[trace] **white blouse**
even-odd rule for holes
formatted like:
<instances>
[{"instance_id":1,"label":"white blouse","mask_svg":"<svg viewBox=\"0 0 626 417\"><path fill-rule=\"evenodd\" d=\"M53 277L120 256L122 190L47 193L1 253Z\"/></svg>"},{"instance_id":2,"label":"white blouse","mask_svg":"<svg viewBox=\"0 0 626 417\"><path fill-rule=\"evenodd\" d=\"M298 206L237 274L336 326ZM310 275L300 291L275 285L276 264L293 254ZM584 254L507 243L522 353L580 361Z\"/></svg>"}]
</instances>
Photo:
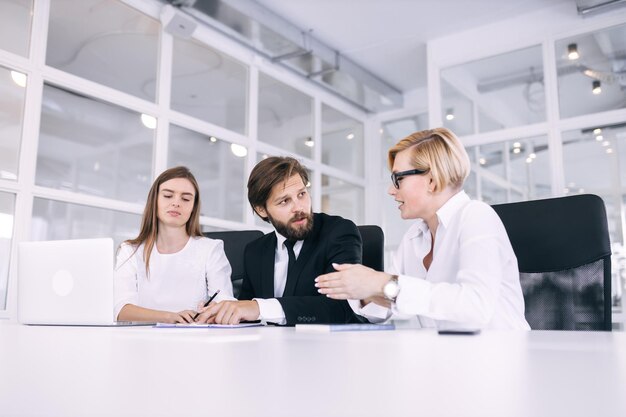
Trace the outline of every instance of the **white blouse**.
<instances>
[{"instance_id":1,"label":"white blouse","mask_svg":"<svg viewBox=\"0 0 626 417\"><path fill-rule=\"evenodd\" d=\"M219 289L221 293L216 297L216 301L234 299L231 280L231 267L225 255L222 241L201 237L191 237L184 248L173 254L159 254L155 244L150 257L150 273L148 278L146 272L143 253L144 245L140 245L137 249L129 244L122 244L118 252L115 275L115 318L125 304L132 304L146 308L176 312L184 310L195 310Z\"/></svg>"},{"instance_id":2,"label":"white blouse","mask_svg":"<svg viewBox=\"0 0 626 417\"><path fill-rule=\"evenodd\" d=\"M389 273L399 275L399 293L392 313L398 316L417 316L421 327L473 327L495 329L531 329L524 318L524 301L519 278L517 260L501 220L492 208L485 203L470 199L465 192L461 191L448 200L437 212L439 223L436 234L432 263L427 271L422 261L431 249L432 239L427 223L420 218L407 230L394 257ZM368 304L359 313L367 317Z\"/></svg>"}]
</instances>

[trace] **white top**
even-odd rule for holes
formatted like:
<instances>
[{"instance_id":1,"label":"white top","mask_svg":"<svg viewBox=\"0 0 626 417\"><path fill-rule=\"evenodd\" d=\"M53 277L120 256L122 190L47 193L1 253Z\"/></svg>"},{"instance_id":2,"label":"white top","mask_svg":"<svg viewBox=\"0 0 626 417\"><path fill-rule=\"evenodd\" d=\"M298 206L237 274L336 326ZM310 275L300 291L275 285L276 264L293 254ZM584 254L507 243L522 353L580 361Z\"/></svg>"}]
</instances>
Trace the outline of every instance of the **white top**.
<instances>
[{"instance_id":1,"label":"white top","mask_svg":"<svg viewBox=\"0 0 626 417\"><path fill-rule=\"evenodd\" d=\"M274 297L282 297L285 289L287 279L289 258L288 251L285 245L286 238L275 231L277 242L275 253L274 272ZM258 302L260 312L259 319L268 322L279 324L286 324L286 319L284 311L281 304L276 298L268 299L253 298ZM296 260L302 248L304 240L298 240L293 247Z\"/></svg>"},{"instance_id":2,"label":"white top","mask_svg":"<svg viewBox=\"0 0 626 417\"><path fill-rule=\"evenodd\" d=\"M133 254L134 247L126 243L122 244L118 252L115 275L115 315L116 319L123 305L132 304L146 308L176 312L184 310L196 310L214 294L217 290L221 290L215 301L234 299L231 280L231 267L225 255L222 241L201 237L191 237L184 248L173 254L159 254L155 244L150 257L150 274L147 278L143 254L144 244L140 245Z\"/></svg>"},{"instance_id":3,"label":"white top","mask_svg":"<svg viewBox=\"0 0 626 417\"><path fill-rule=\"evenodd\" d=\"M398 316L417 315L421 327L474 327L494 329L531 329L524 317L524 301L520 283L517 261L504 226L495 211L486 203L471 200L465 192L461 191L448 200L437 212L439 223L436 234L432 265L427 271L422 261L431 249L432 237L426 222L419 218L406 232L394 257L390 273L399 275L400 291L392 312ZM368 305L356 312L374 320L367 313Z\"/></svg>"}]
</instances>

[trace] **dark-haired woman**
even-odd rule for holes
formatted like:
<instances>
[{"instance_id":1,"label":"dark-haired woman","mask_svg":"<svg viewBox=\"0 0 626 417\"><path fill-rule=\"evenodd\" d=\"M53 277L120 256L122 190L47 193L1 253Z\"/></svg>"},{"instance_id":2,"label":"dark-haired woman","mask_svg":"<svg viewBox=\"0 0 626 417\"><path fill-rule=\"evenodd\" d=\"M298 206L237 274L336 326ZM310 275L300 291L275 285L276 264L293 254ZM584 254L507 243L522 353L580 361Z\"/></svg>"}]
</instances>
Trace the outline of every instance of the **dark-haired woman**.
<instances>
[{"instance_id":1,"label":"dark-haired woman","mask_svg":"<svg viewBox=\"0 0 626 417\"><path fill-rule=\"evenodd\" d=\"M203 237L199 222L200 209L199 186L187 167L176 167L164 171L155 181L150 189L142 220L141 230L137 238L124 242L118 251L115 278L115 315L118 321L142 321L176 323L193 323L197 310L214 292L220 291L214 302L232 299L231 268L223 249L223 242Z\"/></svg>"}]
</instances>

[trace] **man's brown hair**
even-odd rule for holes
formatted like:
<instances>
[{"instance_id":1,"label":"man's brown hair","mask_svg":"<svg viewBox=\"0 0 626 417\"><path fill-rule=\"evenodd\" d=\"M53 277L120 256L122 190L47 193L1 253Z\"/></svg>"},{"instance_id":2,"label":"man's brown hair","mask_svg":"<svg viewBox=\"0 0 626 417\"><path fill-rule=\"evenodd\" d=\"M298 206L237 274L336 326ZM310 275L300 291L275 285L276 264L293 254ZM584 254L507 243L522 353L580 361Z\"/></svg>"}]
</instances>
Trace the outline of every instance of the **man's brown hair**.
<instances>
[{"instance_id":1,"label":"man's brown hair","mask_svg":"<svg viewBox=\"0 0 626 417\"><path fill-rule=\"evenodd\" d=\"M265 221L269 222L269 218L261 216L256 210L256 207L262 207L266 208L266 204L271 194L273 187L277 184L284 183L294 175L298 174L302 179L305 186L308 184L308 173L304 166L297 160L291 157L279 157L273 156L265 159L258 163L253 169L250 175L247 186L248 190L248 199L251 206L255 213Z\"/></svg>"}]
</instances>

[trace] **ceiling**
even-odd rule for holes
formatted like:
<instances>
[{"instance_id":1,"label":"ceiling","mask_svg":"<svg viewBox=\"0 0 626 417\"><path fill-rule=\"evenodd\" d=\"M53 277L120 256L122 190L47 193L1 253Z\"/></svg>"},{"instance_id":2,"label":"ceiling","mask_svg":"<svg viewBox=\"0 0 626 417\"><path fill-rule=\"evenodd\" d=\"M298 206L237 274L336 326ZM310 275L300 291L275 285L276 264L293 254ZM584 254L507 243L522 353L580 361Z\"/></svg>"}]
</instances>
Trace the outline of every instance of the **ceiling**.
<instances>
[{"instance_id":1,"label":"ceiling","mask_svg":"<svg viewBox=\"0 0 626 417\"><path fill-rule=\"evenodd\" d=\"M571 4L572 14L576 14L576 0L444 0L297 0L256 0L261 4L304 30L312 30L312 35L335 48L343 55L353 60L403 92L426 86L426 45L427 41L524 14L566 3Z\"/></svg>"}]
</instances>

